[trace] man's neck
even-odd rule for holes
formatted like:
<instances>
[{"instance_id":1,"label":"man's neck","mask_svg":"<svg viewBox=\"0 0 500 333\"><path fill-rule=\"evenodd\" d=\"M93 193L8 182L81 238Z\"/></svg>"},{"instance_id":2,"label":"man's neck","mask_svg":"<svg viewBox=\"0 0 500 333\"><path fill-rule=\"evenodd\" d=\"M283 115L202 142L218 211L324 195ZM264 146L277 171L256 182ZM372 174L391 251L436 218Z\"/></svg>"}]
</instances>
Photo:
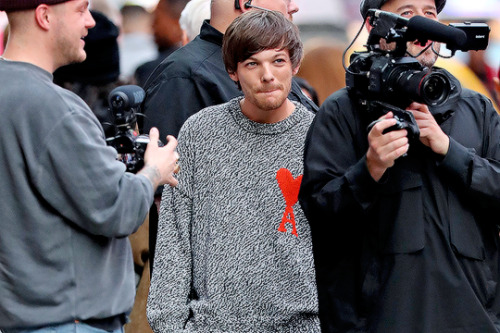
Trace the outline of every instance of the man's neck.
<instances>
[{"instance_id":1,"label":"man's neck","mask_svg":"<svg viewBox=\"0 0 500 333\"><path fill-rule=\"evenodd\" d=\"M272 110L265 110L259 109L256 105L249 103L244 97L240 102L240 107L243 114L249 119L255 122L260 123L265 123L270 124L279 122L284 120L290 116L294 112L295 108L295 104L287 98L281 106L276 109Z\"/></svg>"},{"instance_id":2,"label":"man's neck","mask_svg":"<svg viewBox=\"0 0 500 333\"><path fill-rule=\"evenodd\" d=\"M29 63L41 68L51 73L55 70L50 62L46 60L42 52L39 57L31 56L31 55L39 52L16 51L15 45L9 45L5 51L2 57L6 60L14 61L23 62ZM23 48L17 48L17 49L21 50Z\"/></svg>"}]
</instances>

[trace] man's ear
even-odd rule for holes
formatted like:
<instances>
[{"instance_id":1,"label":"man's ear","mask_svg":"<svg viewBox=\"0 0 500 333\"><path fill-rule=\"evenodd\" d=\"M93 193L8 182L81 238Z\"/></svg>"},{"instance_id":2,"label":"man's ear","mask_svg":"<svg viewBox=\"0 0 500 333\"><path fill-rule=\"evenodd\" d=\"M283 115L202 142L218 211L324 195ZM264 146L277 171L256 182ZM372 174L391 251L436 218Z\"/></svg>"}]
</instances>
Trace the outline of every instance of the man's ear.
<instances>
[{"instance_id":1,"label":"man's ear","mask_svg":"<svg viewBox=\"0 0 500 333\"><path fill-rule=\"evenodd\" d=\"M35 20L39 27L44 30L49 30L50 26L51 18L51 7L45 4L40 4L35 10Z\"/></svg>"},{"instance_id":2,"label":"man's ear","mask_svg":"<svg viewBox=\"0 0 500 333\"><path fill-rule=\"evenodd\" d=\"M293 75L296 75L298 72L300 68L300 65L299 65L294 69L293 70Z\"/></svg>"},{"instance_id":3,"label":"man's ear","mask_svg":"<svg viewBox=\"0 0 500 333\"><path fill-rule=\"evenodd\" d=\"M234 6L236 11L237 10L243 11L245 8L245 6L244 5L246 0L234 0L235 2Z\"/></svg>"},{"instance_id":4,"label":"man's ear","mask_svg":"<svg viewBox=\"0 0 500 333\"><path fill-rule=\"evenodd\" d=\"M238 82L239 81L237 73L233 72L228 72L228 73L230 77L234 82Z\"/></svg>"},{"instance_id":5,"label":"man's ear","mask_svg":"<svg viewBox=\"0 0 500 333\"><path fill-rule=\"evenodd\" d=\"M373 27L370 22L371 17L370 19L369 15L365 20L365 24L366 28L368 31L369 32L371 31Z\"/></svg>"},{"instance_id":6,"label":"man's ear","mask_svg":"<svg viewBox=\"0 0 500 333\"><path fill-rule=\"evenodd\" d=\"M235 9L238 10L239 10L244 13L252 8L251 5L251 1L247 0L235 0Z\"/></svg>"}]
</instances>

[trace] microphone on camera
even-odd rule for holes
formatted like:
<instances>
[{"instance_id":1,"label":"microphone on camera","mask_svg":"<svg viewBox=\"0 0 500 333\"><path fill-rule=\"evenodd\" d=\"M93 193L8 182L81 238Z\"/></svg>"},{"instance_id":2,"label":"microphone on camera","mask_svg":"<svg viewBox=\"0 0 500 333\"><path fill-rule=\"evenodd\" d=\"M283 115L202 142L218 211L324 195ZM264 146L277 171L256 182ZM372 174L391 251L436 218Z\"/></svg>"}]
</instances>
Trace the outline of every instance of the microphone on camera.
<instances>
[{"instance_id":1,"label":"microphone on camera","mask_svg":"<svg viewBox=\"0 0 500 333\"><path fill-rule=\"evenodd\" d=\"M445 25L433 20L420 16L415 16L410 18L407 25L407 32L409 36L422 42L425 40L430 40L438 42L446 43L448 47L452 46L458 49L464 46L467 41L467 36L465 32L455 27Z\"/></svg>"},{"instance_id":2,"label":"microphone on camera","mask_svg":"<svg viewBox=\"0 0 500 333\"><path fill-rule=\"evenodd\" d=\"M460 29L440 23L422 16L414 16L409 19L390 12L372 9L368 12L375 18L385 18L402 26L406 26L407 28L405 38L409 41L418 39L421 44L425 44L428 40L445 43L449 46L459 49L467 42L467 36L465 32Z\"/></svg>"},{"instance_id":3,"label":"microphone on camera","mask_svg":"<svg viewBox=\"0 0 500 333\"><path fill-rule=\"evenodd\" d=\"M136 85L124 85L116 88L111 91L108 98L108 102L111 108L115 110L126 110L134 108L139 106L143 101L145 97L145 91L140 87Z\"/></svg>"},{"instance_id":4,"label":"microphone on camera","mask_svg":"<svg viewBox=\"0 0 500 333\"><path fill-rule=\"evenodd\" d=\"M408 24L409 19L403 17L394 13L381 10L377 9L370 9L368 12L370 16L374 17L375 18L385 18L398 24L405 26Z\"/></svg>"}]
</instances>

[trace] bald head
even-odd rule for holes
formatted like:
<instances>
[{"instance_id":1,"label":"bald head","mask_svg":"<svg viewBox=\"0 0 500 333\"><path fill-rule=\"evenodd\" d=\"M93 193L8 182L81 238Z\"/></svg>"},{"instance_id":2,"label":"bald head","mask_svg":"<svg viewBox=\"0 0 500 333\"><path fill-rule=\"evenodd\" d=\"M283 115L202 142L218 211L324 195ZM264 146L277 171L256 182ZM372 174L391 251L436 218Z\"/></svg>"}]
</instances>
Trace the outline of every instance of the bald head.
<instances>
[{"instance_id":1,"label":"bald head","mask_svg":"<svg viewBox=\"0 0 500 333\"><path fill-rule=\"evenodd\" d=\"M27 38L25 37L21 37L29 33L35 29L40 29L33 18L35 10L31 9L32 10L27 10L8 12L7 16L9 23L9 40L12 40L14 38Z\"/></svg>"},{"instance_id":2,"label":"bald head","mask_svg":"<svg viewBox=\"0 0 500 333\"><path fill-rule=\"evenodd\" d=\"M293 14L299 10L295 0L220 0L212 0L210 24L220 32L224 33L233 20L244 12L251 10L257 10L253 6L280 12L291 20ZM252 6L245 6L248 2Z\"/></svg>"},{"instance_id":3,"label":"bald head","mask_svg":"<svg viewBox=\"0 0 500 333\"><path fill-rule=\"evenodd\" d=\"M88 30L94 26L95 22L88 9L88 0L62 1L54 5L40 4L34 9L12 11L7 13L10 26L9 38L3 56L7 59L31 63L50 72L54 71L59 67L74 62L84 61L86 56L83 38L88 34Z\"/></svg>"}]
</instances>

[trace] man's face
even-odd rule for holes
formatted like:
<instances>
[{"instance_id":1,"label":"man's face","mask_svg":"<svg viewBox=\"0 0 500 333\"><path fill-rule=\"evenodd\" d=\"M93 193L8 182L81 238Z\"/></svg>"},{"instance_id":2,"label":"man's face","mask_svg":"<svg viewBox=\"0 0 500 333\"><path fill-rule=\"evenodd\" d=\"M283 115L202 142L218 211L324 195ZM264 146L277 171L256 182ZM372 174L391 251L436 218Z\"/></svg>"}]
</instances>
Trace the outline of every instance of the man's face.
<instances>
[{"instance_id":1,"label":"man's face","mask_svg":"<svg viewBox=\"0 0 500 333\"><path fill-rule=\"evenodd\" d=\"M240 85L245 97L245 101L251 104L255 109L263 113L275 111L283 106L291 89L292 76L297 72L298 68L293 69L288 50L278 50L270 49L259 52L244 61L238 63L236 72L229 75L235 81L239 81Z\"/></svg>"},{"instance_id":2,"label":"man's face","mask_svg":"<svg viewBox=\"0 0 500 333\"><path fill-rule=\"evenodd\" d=\"M61 66L72 63L81 62L86 59L86 53L84 49L85 43L83 39L88 33L88 29L95 27L95 22L88 8L89 4L88 0L76 0L72 1L67 1L58 5L52 6L55 14L54 27L54 45L57 57L57 64Z\"/></svg>"},{"instance_id":3,"label":"man's face","mask_svg":"<svg viewBox=\"0 0 500 333\"><path fill-rule=\"evenodd\" d=\"M296 0L252 0L252 4L271 10L279 11L288 18L292 21L292 15L299 11L299 8L295 1Z\"/></svg>"},{"instance_id":4,"label":"man's face","mask_svg":"<svg viewBox=\"0 0 500 333\"><path fill-rule=\"evenodd\" d=\"M433 20L438 21L437 14L437 10L435 4L435 0L388 0L381 8L381 10L395 13L406 18L410 18L414 16L422 16ZM423 66L432 67L437 59L438 56L429 48L421 55L417 59ZM426 46L422 46L417 42L407 42L407 52L413 56L415 56L420 53L423 49L431 43L430 40ZM439 53L440 48L440 44L436 42L433 46L434 50Z\"/></svg>"}]
</instances>

